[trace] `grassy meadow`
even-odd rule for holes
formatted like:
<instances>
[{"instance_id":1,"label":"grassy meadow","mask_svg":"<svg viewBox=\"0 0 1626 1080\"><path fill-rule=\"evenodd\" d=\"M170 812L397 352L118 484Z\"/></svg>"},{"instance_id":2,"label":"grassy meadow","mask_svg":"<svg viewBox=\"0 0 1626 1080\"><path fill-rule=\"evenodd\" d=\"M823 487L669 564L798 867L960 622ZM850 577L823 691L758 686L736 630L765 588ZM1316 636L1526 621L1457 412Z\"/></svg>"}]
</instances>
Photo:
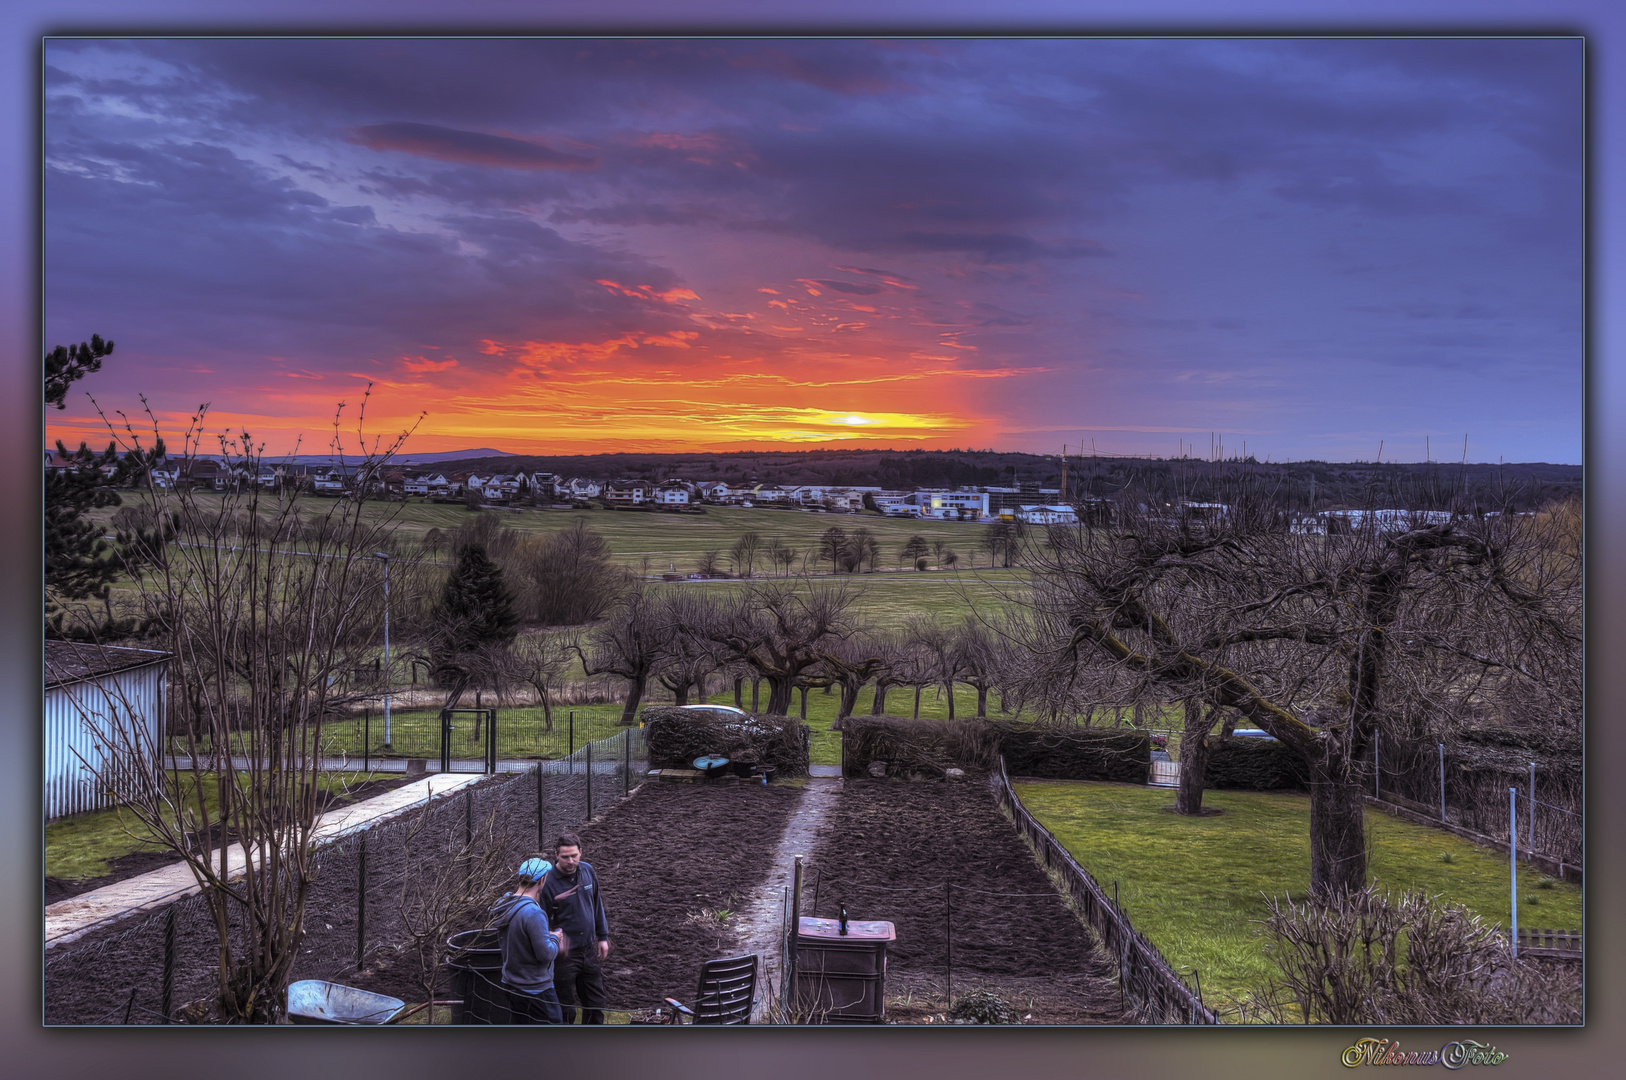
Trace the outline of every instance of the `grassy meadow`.
<instances>
[{"instance_id":1,"label":"grassy meadow","mask_svg":"<svg viewBox=\"0 0 1626 1080\"><path fill-rule=\"evenodd\" d=\"M1055 781L1016 784L1017 793L1029 810L1106 889L1118 888L1121 904L1132 921L1181 971L1199 970L1207 1003L1244 1000L1275 973L1261 932L1266 896L1302 898L1309 890L1309 797L1296 793L1207 791L1203 805L1223 811L1217 816L1183 817L1172 813L1172 790L1105 783ZM1467 908L1489 922L1507 925L1511 915L1507 857L1450 834L1367 809L1370 880L1398 893L1416 888ZM1556 929L1581 928L1582 892L1578 886L1553 880L1519 864L1520 925Z\"/></svg>"}]
</instances>

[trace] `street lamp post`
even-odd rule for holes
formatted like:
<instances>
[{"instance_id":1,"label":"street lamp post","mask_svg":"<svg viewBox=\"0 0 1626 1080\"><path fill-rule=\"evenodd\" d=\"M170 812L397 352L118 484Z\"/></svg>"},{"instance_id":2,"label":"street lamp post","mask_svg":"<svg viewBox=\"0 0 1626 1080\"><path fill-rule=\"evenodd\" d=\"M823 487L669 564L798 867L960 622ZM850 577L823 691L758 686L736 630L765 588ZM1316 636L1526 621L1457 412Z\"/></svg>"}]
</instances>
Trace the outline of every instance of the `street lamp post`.
<instances>
[{"instance_id":1,"label":"street lamp post","mask_svg":"<svg viewBox=\"0 0 1626 1080\"><path fill-rule=\"evenodd\" d=\"M385 683L384 706L385 737L383 744L385 748L391 748L391 673L389 622L389 577L390 555L380 552L375 552L374 557L382 561L384 568L384 679Z\"/></svg>"}]
</instances>

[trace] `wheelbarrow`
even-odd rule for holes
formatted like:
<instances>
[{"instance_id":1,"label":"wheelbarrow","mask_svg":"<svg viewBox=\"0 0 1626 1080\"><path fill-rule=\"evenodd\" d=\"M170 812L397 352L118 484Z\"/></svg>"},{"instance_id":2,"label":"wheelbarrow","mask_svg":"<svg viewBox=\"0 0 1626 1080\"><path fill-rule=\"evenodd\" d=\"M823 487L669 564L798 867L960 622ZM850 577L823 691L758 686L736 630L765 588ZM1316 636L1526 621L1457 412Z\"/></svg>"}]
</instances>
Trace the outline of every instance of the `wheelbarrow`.
<instances>
[{"instance_id":1,"label":"wheelbarrow","mask_svg":"<svg viewBox=\"0 0 1626 1080\"><path fill-rule=\"evenodd\" d=\"M399 1017L406 1004L400 999L322 980L304 980L291 983L287 991L287 1013L291 1023L305 1025L373 1026L394 1023Z\"/></svg>"}]
</instances>

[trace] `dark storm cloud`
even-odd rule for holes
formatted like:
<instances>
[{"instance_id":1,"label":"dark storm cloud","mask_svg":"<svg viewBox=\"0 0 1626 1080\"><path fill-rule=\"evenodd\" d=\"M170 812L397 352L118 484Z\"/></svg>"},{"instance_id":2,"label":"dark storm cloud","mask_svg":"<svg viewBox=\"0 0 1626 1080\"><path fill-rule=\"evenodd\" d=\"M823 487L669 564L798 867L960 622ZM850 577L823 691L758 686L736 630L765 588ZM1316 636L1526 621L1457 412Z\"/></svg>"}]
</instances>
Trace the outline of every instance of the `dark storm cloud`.
<instances>
[{"instance_id":1,"label":"dark storm cloud","mask_svg":"<svg viewBox=\"0 0 1626 1080\"><path fill-rule=\"evenodd\" d=\"M447 217L443 236L380 226L371 207L335 205L219 148L190 144L154 150L113 143L85 144L82 151L122 177L117 180L56 169L49 174L46 212L48 323L68 325L93 313L98 322L149 322L149 313L163 312L166 320L207 320L212 328L203 346L252 348L267 319L277 324L278 352L300 347L320 356L429 347L462 348L487 337L516 337L572 332L590 336L632 325L650 329L650 314L633 301L608 294L594 279L629 278L665 287L673 275L636 257L576 244L518 215Z\"/></svg>"},{"instance_id":2,"label":"dark storm cloud","mask_svg":"<svg viewBox=\"0 0 1626 1080\"><path fill-rule=\"evenodd\" d=\"M583 169L595 167L599 159L562 153L535 142L482 133L411 122L391 122L359 127L354 132L355 141L376 150L392 150L444 160L474 165L527 169Z\"/></svg>"}]
</instances>

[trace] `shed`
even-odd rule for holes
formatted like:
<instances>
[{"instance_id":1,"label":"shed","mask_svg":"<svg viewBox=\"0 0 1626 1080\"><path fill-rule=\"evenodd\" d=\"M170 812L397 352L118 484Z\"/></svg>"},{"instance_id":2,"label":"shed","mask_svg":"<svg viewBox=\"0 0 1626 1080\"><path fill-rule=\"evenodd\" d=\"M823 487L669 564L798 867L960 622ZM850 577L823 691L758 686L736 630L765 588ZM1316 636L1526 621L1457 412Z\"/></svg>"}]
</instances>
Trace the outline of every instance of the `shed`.
<instances>
[{"instance_id":1,"label":"shed","mask_svg":"<svg viewBox=\"0 0 1626 1080\"><path fill-rule=\"evenodd\" d=\"M169 653L153 650L46 640L44 644L43 745L43 791L45 820L112 806L115 800L96 780L93 769L103 761L110 744L130 748L130 767L160 769L164 731L164 693Z\"/></svg>"}]
</instances>

